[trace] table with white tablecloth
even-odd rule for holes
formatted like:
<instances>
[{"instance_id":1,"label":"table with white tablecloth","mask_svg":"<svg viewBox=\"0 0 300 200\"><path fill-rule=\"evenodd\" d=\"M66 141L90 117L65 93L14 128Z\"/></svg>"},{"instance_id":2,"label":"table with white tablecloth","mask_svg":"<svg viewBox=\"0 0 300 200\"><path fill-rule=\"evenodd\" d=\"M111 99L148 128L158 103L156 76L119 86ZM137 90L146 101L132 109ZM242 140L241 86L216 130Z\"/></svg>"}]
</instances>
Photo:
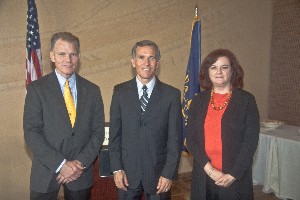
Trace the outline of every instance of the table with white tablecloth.
<instances>
[{"instance_id":1,"label":"table with white tablecloth","mask_svg":"<svg viewBox=\"0 0 300 200\"><path fill-rule=\"evenodd\" d=\"M275 129L261 129L257 150L254 157L253 170L253 183L256 185L263 185L263 190L266 192L274 192L276 196L282 199L287 199L300 200L300 127L287 125L283 125Z\"/></svg>"}]
</instances>

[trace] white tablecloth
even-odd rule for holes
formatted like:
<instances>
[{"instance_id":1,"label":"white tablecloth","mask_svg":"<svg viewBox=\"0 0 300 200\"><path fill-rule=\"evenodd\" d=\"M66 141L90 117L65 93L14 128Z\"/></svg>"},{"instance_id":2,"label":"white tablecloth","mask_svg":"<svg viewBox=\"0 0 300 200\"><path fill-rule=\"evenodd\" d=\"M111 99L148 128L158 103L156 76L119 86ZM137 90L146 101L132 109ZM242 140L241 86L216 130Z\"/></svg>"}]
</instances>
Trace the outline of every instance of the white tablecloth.
<instances>
[{"instance_id":1,"label":"white tablecloth","mask_svg":"<svg viewBox=\"0 0 300 200\"><path fill-rule=\"evenodd\" d=\"M277 129L271 130L265 130L261 129L258 147L254 157L253 170L253 180L254 184L259 185L263 185L264 191L269 192L274 192L276 196L282 199L287 199L300 200L300 136L299 127L287 125L283 125Z\"/></svg>"}]
</instances>

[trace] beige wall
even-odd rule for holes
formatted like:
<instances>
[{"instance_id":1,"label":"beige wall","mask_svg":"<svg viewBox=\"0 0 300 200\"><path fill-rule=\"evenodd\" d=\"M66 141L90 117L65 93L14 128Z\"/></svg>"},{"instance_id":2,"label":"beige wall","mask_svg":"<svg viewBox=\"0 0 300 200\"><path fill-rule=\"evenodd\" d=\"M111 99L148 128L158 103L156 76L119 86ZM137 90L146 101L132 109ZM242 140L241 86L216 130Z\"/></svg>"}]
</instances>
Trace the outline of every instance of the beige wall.
<instances>
[{"instance_id":1,"label":"beige wall","mask_svg":"<svg viewBox=\"0 0 300 200\"><path fill-rule=\"evenodd\" d=\"M44 69L44 74L50 73L49 60L49 41L52 34L58 31L70 31L81 38L82 64L80 74L100 86L102 91L105 107L106 121L109 121L109 109L113 86L116 84L132 78L130 62L130 49L136 41L144 39L154 40L160 47L162 52L161 69L159 75L160 79L182 90L189 51L189 43L195 3L199 4L199 14L202 19L202 59L210 51L216 48L228 48L235 52L245 70L245 89L253 93L256 97L260 112L262 117L267 117L267 111L270 59L271 33L272 0L215 0L211 1L201 0L156 0L150 1L142 0L138 1L132 0L102 0L72 1L36 0L38 10ZM22 125L22 120L25 91L25 52L26 14L27 6L26 1L12 0L0 0L0 71L0 107L1 111L0 122L0 161L0 199L28 199L29 191L29 178L31 162L30 152L24 143ZM191 167L187 158L182 159L180 172L190 171Z\"/></svg>"},{"instance_id":2,"label":"beige wall","mask_svg":"<svg viewBox=\"0 0 300 200\"><path fill-rule=\"evenodd\" d=\"M270 73L270 83L269 95L268 118L279 120L291 125L300 126L300 83L299 79L300 75L300 55L299 51L300 47L300 0L294 0L284 1L278 0L274 0L273 7L272 39Z\"/></svg>"}]
</instances>

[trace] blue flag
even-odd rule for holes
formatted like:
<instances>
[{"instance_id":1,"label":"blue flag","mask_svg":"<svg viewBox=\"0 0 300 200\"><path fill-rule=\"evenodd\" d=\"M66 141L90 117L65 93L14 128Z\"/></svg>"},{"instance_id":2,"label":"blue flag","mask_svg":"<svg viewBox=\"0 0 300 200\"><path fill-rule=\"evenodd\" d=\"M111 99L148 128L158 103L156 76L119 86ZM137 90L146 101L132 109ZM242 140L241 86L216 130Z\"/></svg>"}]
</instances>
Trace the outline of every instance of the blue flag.
<instances>
[{"instance_id":1,"label":"blue flag","mask_svg":"<svg viewBox=\"0 0 300 200\"><path fill-rule=\"evenodd\" d=\"M201 23L197 16L196 16L193 22L192 30L191 41L190 53L186 72L184 88L183 95L182 107L183 121L183 137L184 141L183 152L188 152L185 142L186 133L186 129L188 121L188 117L189 107L193 97L197 94L201 93L200 92L199 77L198 79L201 61Z\"/></svg>"}]
</instances>

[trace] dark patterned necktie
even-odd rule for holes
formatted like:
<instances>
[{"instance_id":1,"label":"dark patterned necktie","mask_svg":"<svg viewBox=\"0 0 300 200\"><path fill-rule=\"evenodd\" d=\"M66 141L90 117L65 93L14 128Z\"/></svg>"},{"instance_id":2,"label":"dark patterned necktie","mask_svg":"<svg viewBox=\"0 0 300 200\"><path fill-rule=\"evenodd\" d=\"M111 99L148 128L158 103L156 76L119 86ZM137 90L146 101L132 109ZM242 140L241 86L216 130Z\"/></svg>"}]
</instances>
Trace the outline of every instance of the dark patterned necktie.
<instances>
[{"instance_id":1,"label":"dark patterned necktie","mask_svg":"<svg viewBox=\"0 0 300 200\"><path fill-rule=\"evenodd\" d=\"M147 87L145 84L142 88L143 90L143 94L140 99L141 105L141 109L142 113L145 112L146 108L147 105L149 100L147 92Z\"/></svg>"}]
</instances>

